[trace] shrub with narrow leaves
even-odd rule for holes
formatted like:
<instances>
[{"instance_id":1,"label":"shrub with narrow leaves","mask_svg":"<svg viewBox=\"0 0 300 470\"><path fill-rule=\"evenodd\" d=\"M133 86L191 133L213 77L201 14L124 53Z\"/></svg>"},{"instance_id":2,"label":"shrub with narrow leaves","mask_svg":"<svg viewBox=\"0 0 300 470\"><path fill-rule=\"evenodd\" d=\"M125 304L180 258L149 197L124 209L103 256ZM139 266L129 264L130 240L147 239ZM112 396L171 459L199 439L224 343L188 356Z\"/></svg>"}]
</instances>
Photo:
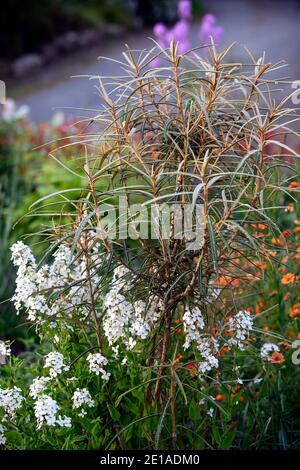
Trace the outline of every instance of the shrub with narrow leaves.
<instances>
[{"instance_id":1,"label":"shrub with narrow leaves","mask_svg":"<svg viewBox=\"0 0 300 470\"><path fill-rule=\"evenodd\" d=\"M173 40L169 49L154 48L149 52L125 51L122 66L127 75L116 80L115 100L106 89L105 79L98 78L99 90L104 106L94 120L101 130L86 135L81 143L85 146L84 163L78 163L77 174L87 183L72 202L76 209L73 213L64 213L65 197L61 190L61 212L51 213L51 199L58 196L57 192L41 199L34 205L50 211L51 223L45 232L54 240L41 263L37 263L31 249L20 241L12 247L12 259L17 269L16 292L14 298L17 311L25 314L40 336L44 359L31 358L31 385L23 384L23 396L19 398L19 388L0 392L11 398L15 422L32 447L47 446L49 434L58 445L68 435L68 448L183 448L194 439L192 445L201 448L200 416L208 420L208 430L218 412L230 419L232 410L223 408L210 392L217 385L234 397L234 406L244 407L238 391L245 383L254 394L267 367L281 367L268 360L270 354L282 351L276 339L271 346L266 343L245 300L234 288L234 280L243 279L245 284L261 275L256 266L268 253L270 237L256 237L256 226L265 224L276 237L282 236L273 215L273 196L286 190L286 175L281 170L286 157L297 156L297 152L287 143L289 122L295 113L286 107L287 99L275 104L272 95L273 83L268 74L279 67L254 58L251 66L226 61L230 48L218 54L213 43L204 61L202 51L182 54ZM162 203L175 204L184 211L184 207L201 205L202 240L195 238L192 251L188 237L177 238L174 218L166 230L159 226L155 237L141 237L133 214L117 228L116 235L103 237L104 204L109 203L121 219L120 198L130 207L137 202L144 208ZM151 231L153 219L143 210L143 224ZM216 445L225 448L236 438L234 432L223 441ZM156 57L161 59L162 68L149 68ZM22 419L22 409L34 418L29 423ZM193 230L198 227L197 211L191 217ZM45 431L38 437L33 437L36 428ZM141 433L131 434L135 426L141 426ZM125 229L135 237L123 237ZM10 427L3 414L3 426ZM60 225L61 217L69 222Z\"/></svg>"}]
</instances>

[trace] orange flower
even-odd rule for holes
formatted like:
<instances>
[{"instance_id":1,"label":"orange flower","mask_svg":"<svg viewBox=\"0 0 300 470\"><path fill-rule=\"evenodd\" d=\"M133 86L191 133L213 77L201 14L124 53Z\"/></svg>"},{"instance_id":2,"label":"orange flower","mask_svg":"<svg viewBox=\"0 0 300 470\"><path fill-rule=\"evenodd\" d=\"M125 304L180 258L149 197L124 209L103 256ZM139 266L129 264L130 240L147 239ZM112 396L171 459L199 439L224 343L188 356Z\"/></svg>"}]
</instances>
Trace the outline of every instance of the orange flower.
<instances>
[{"instance_id":1,"label":"orange flower","mask_svg":"<svg viewBox=\"0 0 300 470\"><path fill-rule=\"evenodd\" d=\"M183 334L184 331L183 328L179 328L181 327L175 329L175 331L176 335L180 335Z\"/></svg>"},{"instance_id":2,"label":"orange flower","mask_svg":"<svg viewBox=\"0 0 300 470\"><path fill-rule=\"evenodd\" d=\"M258 315L262 312L265 306L265 301L263 299L259 299L257 303L255 309L255 314Z\"/></svg>"},{"instance_id":3,"label":"orange flower","mask_svg":"<svg viewBox=\"0 0 300 470\"><path fill-rule=\"evenodd\" d=\"M295 219L294 222L295 225L300 225L300 219Z\"/></svg>"},{"instance_id":4,"label":"orange flower","mask_svg":"<svg viewBox=\"0 0 300 470\"><path fill-rule=\"evenodd\" d=\"M253 264L258 268L261 270L266 270L267 268L267 264L266 262L254 261L254 263Z\"/></svg>"},{"instance_id":5,"label":"orange flower","mask_svg":"<svg viewBox=\"0 0 300 470\"><path fill-rule=\"evenodd\" d=\"M300 303L298 303L294 305L290 308L290 312L289 316L293 318L299 315L300 313Z\"/></svg>"},{"instance_id":6,"label":"orange flower","mask_svg":"<svg viewBox=\"0 0 300 470\"><path fill-rule=\"evenodd\" d=\"M294 181L290 183L288 187L290 189L292 189L300 187L300 182Z\"/></svg>"},{"instance_id":7,"label":"orange flower","mask_svg":"<svg viewBox=\"0 0 300 470\"><path fill-rule=\"evenodd\" d=\"M296 279L296 276L292 273L288 273L286 274L282 277L281 282L283 285L292 284L290 283L295 283Z\"/></svg>"},{"instance_id":8,"label":"orange flower","mask_svg":"<svg viewBox=\"0 0 300 470\"><path fill-rule=\"evenodd\" d=\"M279 247L283 247L285 243L284 240L283 240L279 238L272 238L271 241L274 245Z\"/></svg>"},{"instance_id":9,"label":"orange flower","mask_svg":"<svg viewBox=\"0 0 300 470\"><path fill-rule=\"evenodd\" d=\"M292 233L288 230L284 230L282 233L282 235L286 238L290 236L291 234Z\"/></svg>"},{"instance_id":10,"label":"orange flower","mask_svg":"<svg viewBox=\"0 0 300 470\"><path fill-rule=\"evenodd\" d=\"M222 357L227 353L228 353L230 349L229 348L227 345L223 345L220 350L219 355L221 357Z\"/></svg>"},{"instance_id":11,"label":"orange flower","mask_svg":"<svg viewBox=\"0 0 300 470\"><path fill-rule=\"evenodd\" d=\"M198 370L197 363L188 363L186 366L186 367L189 371L190 374L193 378L196 374L197 376Z\"/></svg>"},{"instance_id":12,"label":"orange flower","mask_svg":"<svg viewBox=\"0 0 300 470\"><path fill-rule=\"evenodd\" d=\"M294 339L300 339L300 333L296 333L291 329L290 328L287 332L287 337Z\"/></svg>"},{"instance_id":13,"label":"orange flower","mask_svg":"<svg viewBox=\"0 0 300 470\"><path fill-rule=\"evenodd\" d=\"M225 397L225 395L220 393L216 395L215 400L218 401L222 401Z\"/></svg>"},{"instance_id":14,"label":"orange flower","mask_svg":"<svg viewBox=\"0 0 300 470\"><path fill-rule=\"evenodd\" d=\"M230 395L231 397L235 397L238 391L239 392L241 388L241 387L242 386L238 385L234 387Z\"/></svg>"},{"instance_id":15,"label":"orange flower","mask_svg":"<svg viewBox=\"0 0 300 470\"><path fill-rule=\"evenodd\" d=\"M286 211L284 212L294 212L294 206L291 202L284 210Z\"/></svg>"},{"instance_id":16,"label":"orange flower","mask_svg":"<svg viewBox=\"0 0 300 470\"><path fill-rule=\"evenodd\" d=\"M296 226L293 230L293 231L295 234L300 233L300 226Z\"/></svg>"},{"instance_id":17,"label":"orange flower","mask_svg":"<svg viewBox=\"0 0 300 470\"><path fill-rule=\"evenodd\" d=\"M150 157L155 159L159 157L161 153L160 151L157 151L153 152L150 156Z\"/></svg>"},{"instance_id":18,"label":"orange flower","mask_svg":"<svg viewBox=\"0 0 300 470\"><path fill-rule=\"evenodd\" d=\"M216 284L220 286L224 286L227 285L227 281L225 277L224 276L220 277L217 281Z\"/></svg>"},{"instance_id":19,"label":"orange flower","mask_svg":"<svg viewBox=\"0 0 300 470\"><path fill-rule=\"evenodd\" d=\"M262 238L266 235L263 233L258 231L254 233L254 236L257 238Z\"/></svg>"},{"instance_id":20,"label":"orange flower","mask_svg":"<svg viewBox=\"0 0 300 470\"><path fill-rule=\"evenodd\" d=\"M180 354L178 354L175 360L175 363L180 363L183 356Z\"/></svg>"},{"instance_id":21,"label":"orange flower","mask_svg":"<svg viewBox=\"0 0 300 470\"><path fill-rule=\"evenodd\" d=\"M279 343L284 349L288 351L289 350L290 350L292 346L291 345L288 341L283 341Z\"/></svg>"},{"instance_id":22,"label":"orange flower","mask_svg":"<svg viewBox=\"0 0 300 470\"><path fill-rule=\"evenodd\" d=\"M270 256L274 258L275 257L277 256L277 251L271 250L270 249L269 254Z\"/></svg>"},{"instance_id":23,"label":"orange flower","mask_svg":"<svg viewBox=\"0 0 300 470\"><path fill-rule=\"evenodd\" d=\"M271 356L271 357L270 361L275 364L277 363L278 364L284 362L284 357L282 353L274 351Z\"/></svg>"}]
</instances>

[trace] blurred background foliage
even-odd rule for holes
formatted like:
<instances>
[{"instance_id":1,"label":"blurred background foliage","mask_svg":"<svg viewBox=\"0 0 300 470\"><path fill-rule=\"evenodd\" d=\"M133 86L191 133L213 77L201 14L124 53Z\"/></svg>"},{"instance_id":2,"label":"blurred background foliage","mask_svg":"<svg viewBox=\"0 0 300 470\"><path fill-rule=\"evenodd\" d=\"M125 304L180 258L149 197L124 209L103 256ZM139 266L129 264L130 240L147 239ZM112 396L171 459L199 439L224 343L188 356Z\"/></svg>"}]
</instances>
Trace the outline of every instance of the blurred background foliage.
<instances>
[{"instance_id":1,"label":"blurred background foliage","mask_svg":"<svg viewBox=\"0 0 300 470\"><path fill-rule=\"evenodd\" d=\"M21 8L19 0L2 0L1 5L0 28L0 56L7 59L11 59L25 53L38 52L41 47L52 40L56 36L67 31L80 29L88 27L99 27L106 24L116 24L128 29L134 27L138 24L150 26L159 20L169 24L174 23L177 19L177 0L51 0L44 1L34 0L23 0ZM193 0L194 15L199 15L202 11L200 0Z\"/></svg>"},{"instance_id":2,"label":"blurred background foliage","mask_svg":"<svg viewBox=\"0 0 300 470\"><path fill-rule=\"evenodd\" d=\"M81 187L82 181L80 177L66 170L49 156L49 152L56 149L59 145L67 144L74 133L80 133L80 126L72 123L63 123L59 125L49 124L33 124L25 119L14 119L7 121L0 118L0 261L0 337L10 337L18 342L14 346L18 348L28 339L27 329L21 327L21 319L15 316L13 306L9 300L14 291L14 274L10 260L10 246L17 240L30 234L40 233L47 226L44 216L30 213L29 208L32 203L46 195L64 189ZM30 238L30 243L34 243L37 254L41 254L44 248L45 236L36 235ZM68 161L70 156L74 156L75 145L64 149L61 162ZM72 205L66 204L66 210L72 210ZM72 198L72 193L68 193L66 197Z\"/></svg>"},{"instance_id":3,"label":"blurred background foliage","mask_svg":"<svg viewBox=\"0 0 300 470\"><path fill-rule=\"evenodd\" d=\"M49 0L45 1L31 0L23 0L21 8L19 0L2 0L1 5L0 28L0 43L1 57L12 58L27 52L36 52L45 43L49 42L57 35L66 31L74 29L78 29L89 26L100 26L105 23L114 23L126 26L130 26L130 21L129 10L126 6L126 2L119 0Z\"/></svg>"}]
</instances>

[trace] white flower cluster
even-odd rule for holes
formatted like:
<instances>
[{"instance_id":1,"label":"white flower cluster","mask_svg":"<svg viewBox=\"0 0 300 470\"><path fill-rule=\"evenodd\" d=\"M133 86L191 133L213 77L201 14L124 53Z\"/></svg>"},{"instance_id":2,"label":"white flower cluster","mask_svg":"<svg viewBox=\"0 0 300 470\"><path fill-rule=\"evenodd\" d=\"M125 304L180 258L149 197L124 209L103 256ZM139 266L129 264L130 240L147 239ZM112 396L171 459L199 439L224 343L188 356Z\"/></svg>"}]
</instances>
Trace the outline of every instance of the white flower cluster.
<instances>
[{"instance_id":1,"label":"white flower cluster","mask_svg":"<svg viewBox=\"0 0 300 470\"><path fill-rule=\"evenodd\" d=\"M273 352L280 352L280 349L276 344L272 343L265 343L261 348L260 354L263 359L268 359L269 361Z\"/></svg>"},{"instance_id":2,"label":"white flower cluster","mask_svg":"<svg viewBox=\"0 0 300 470\"><path fill-rule=\"evenodd\" d=\"M56 416L59 410L59 407L57 403L53 398L45 394L41 394L43 395L39 395L35 403L34 408L35 416L37 420L37 429L40 429L43 425L52 426L58 425L61 427L65 427L69 428L72 426L71 422L71 418L66 416L62 417L62 415Z\"/></svg>"},{"instance_id":3,"label":"white flower cluster","mask_svg":"<svg viewBox=\"0 0 300 470\"><path fill-rule=\"evenodd\" d=\"M45 389L50 385L52 379L62 372L67 367L64 363L63 355L56 353L51 353L46 356L46 362L44 367L50 367L50 372L49 370L50 377L36 377L33 381L29 388L29 395L35 400L34 411L37 422L37 429L40 429L44 425L50 426L71 427L71 418L65 416L57 415L59 408L58 404L52 397L45 393Z\"/></svg>"},{"instance_id":4,"label":"white flower cluster","mask_svg":"<svg viewBox=\"0 0 300 470\"><path fill-rule=\"evenodd\" d=\"M200 373L204 373L208 372L212 369L218 367L219 363L217 358L215 355L218 351L219 348L216 339L208 336L203 333L205 327L205 323L201 311L197 306L192 309L187 309L183 316L183 326L185 334L185 342L183 346L184 349L190 348L191 343L195 341L197 349L200 353L203 359L203 360L199 362L198 368Z\"/></svg>"},{"instance_id":5,"label":"white flower cluster","mask_svg":"<svg viewBox=\"0 0 300 470\"><path fill-rule=\"evenodd\" d=\"M89 364L89 370L97 375L101 374L101 378L106 381L109 380L111 374L104 369L103 366L106 366L108 363L108 359L103 356L99 353L91 354L91 353L87 356L87 360Z\"/></svg>"},{"instance_id":6,"label":"white flower cluster","mask_svg":"<svg viewBox=\"0 0 300 470\"><path fill-rule=\"evenodd\" d=\"M148 303L141 301L131 303L124 295L131 287L129 272L124 266L115 268L112 283L112 288L107 294L104 299L104 306L106 310L103 326L105 335L110 345L112 345L122 337L128 349L132 349L136 343L135 338L145 339L146 338L159 317L162 305L158 298L151 297Z\"/></svg>"},{"instance_id":7,"label":"white flower cluster","mask_svg":"<svg viewBox=\"0 0 300 470\"><path fill-rule=\"evenodd\" d=\"M81 417L83 417L87 414L86 410L83 408L85 404L86 405L91 408L95 406L95 403L90 394L90 393L87 388L85 388L81 389L77 388L73 395L72 399L73 401L73 408L75 409L79 409L79 413L77 414Z\"/></svg>"},{"instance_id":8,"label":"white flower cluster","mask_svg":"<svg viewBox=\"0 0 300 470\"><path fill-rule=\"evenodd\" d=\"M11 350L9 341L3 342L5 341L0 341L0 355L5 356L10 356L11 354Z\"/></svg>"},{"instance_id":9,"label":"white flower cluster","mask_svg":"<svg viewBox=\"0 0 300 470\"><path fill-rule=\"evenodd\" d=\"M219 346L217 340L212 337L204 337L197 345L199 351L204 359L199 362L198 369L201 374L206 373L210 371L214 368L218 368L219 362L216 356L219 350Z\"/></svg>"},{"instance_id":10,"label":"white flower cluster","mask_svg":"<svg viewBox=\"0 0 300 470\"><path fill-rule=\"evenodd\" d=\"M45 356L45 361L44 368L49 368L49 374L51 378L55 378L56 377L64 371L68 371L69 370L69 366L65 364L63 354L62 354L58 352L50 352L49 354Z\"/></svg>"},{"instance_id":11,"label":"white flower cluster","mask_svg":"<svg viewBox=\"0 0 300 470\"><path fill-rule=\"evenodd\" d=\"M68 312L74 316L74 310L84 317L88 316L88 309L85 304L88 299L88 291L82 281L86 275L86 268L85 263L76 259L72 259L72 253L70 247L62 243L52 257L55 259L51 265L45 265L38 269L35 259L29 247L19 240L11 248L13 264L18 267L16 282L16 288L13 300L18 314L22 308L26 309L29 321L41 322L46 315L54 317L61 311ZM98 278L95 272L91 272L92 287L96 288L98 282ZM50 297L51 292L55 289L59 295ZM72 284L69 290L64 289L65 285ZM96 256L96 251L92 256L92 258Z\"/></svg>"},{"instance_id":12,"label":"white flower cluster","mask_svg":"<svg viewBox=\"0 0 300 470\"><path fill-rule=\"evenodd\" d=\"M39 395L43 394L51 379L49 378L51 377L36 377L33 381L29 388L29 394L32 398L37 399Z\"/></svg>"},{"instance_id":13,"label":"white flower cluster","mask_svg":"<svg viewBox=\"0 0 300 470\"><path fill-rule=\"evenodd\" d=\"M231 318L228 323L228 330L234 335L229 339L228 344L230 346L237 346L241 350L245 350L245 342L249 336L250 332L253 328L253 319L250 313L246 311L239 311L236 315Z\"/></svg>"},{"instance_id":14,"label":"white flower cluster","mask_svg":"<svg viewBox=\"0 0 300 470\"><path fill-rule=\"evenodd\" d=\"M201 312L199 308L195 306L195 308L186 310L183 316L183 326L185 334L185 342L183 346L184 349L188 349L193 341L197 343L201 342L202 338L200 331L204 329L205 325L203 317Z\"/></svg>"},{"instance_id":15,"label":"white flower cluster","mask_svg":"<svg viewBox=\"0 0 300 470\"><path fill-rule=\"evenodd\" d=\"M16 412L22 405L24 398L21 394L21 389L15 386L12 388L8 389L4 389L0 388L0 407L4 408L5 417L9 418L13 418Z\"/></svg>"},{"instance_id":16,"label":"white flower cluster","mask_svg":"<svg viewBox=\"0 0 300 470\"><path fill-rule=\"evenodd\" d=\"M5 445L6 442L6 438L4 434L6 429L5 428L1 423L0 426L0 445Z\"/></svg>"}]
</instances>

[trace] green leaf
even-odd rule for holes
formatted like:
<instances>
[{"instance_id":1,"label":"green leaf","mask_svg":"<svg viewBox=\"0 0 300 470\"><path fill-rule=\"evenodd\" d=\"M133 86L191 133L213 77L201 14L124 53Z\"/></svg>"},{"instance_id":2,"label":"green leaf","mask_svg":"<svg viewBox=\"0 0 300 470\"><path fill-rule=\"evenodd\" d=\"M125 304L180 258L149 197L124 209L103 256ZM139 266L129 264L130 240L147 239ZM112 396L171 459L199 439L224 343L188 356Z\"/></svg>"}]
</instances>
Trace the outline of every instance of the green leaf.
<instances>
[{"instance_id":1,"label":"green leaf","mask_svg":"<svg viewBox=\"0 0 300 470\"><path fill-rule=\"evenodd\" d=\"M192 401L189 406L189 414L190 418L194 421L199 421L200 415L199 409L197 407L194 401Z\"/></svg>"},{"instance_id":2,"label":"green leaf","mask_svg":"<svg viewBox=\"0 0 300 470\"><path fill-rule=\"evenodd\" d=\"M111 416L114 421L119 421L120 417L120 413L119 412L113 405L109 404L108 407L109 412Z\"/></svg>"}]
</instances>

